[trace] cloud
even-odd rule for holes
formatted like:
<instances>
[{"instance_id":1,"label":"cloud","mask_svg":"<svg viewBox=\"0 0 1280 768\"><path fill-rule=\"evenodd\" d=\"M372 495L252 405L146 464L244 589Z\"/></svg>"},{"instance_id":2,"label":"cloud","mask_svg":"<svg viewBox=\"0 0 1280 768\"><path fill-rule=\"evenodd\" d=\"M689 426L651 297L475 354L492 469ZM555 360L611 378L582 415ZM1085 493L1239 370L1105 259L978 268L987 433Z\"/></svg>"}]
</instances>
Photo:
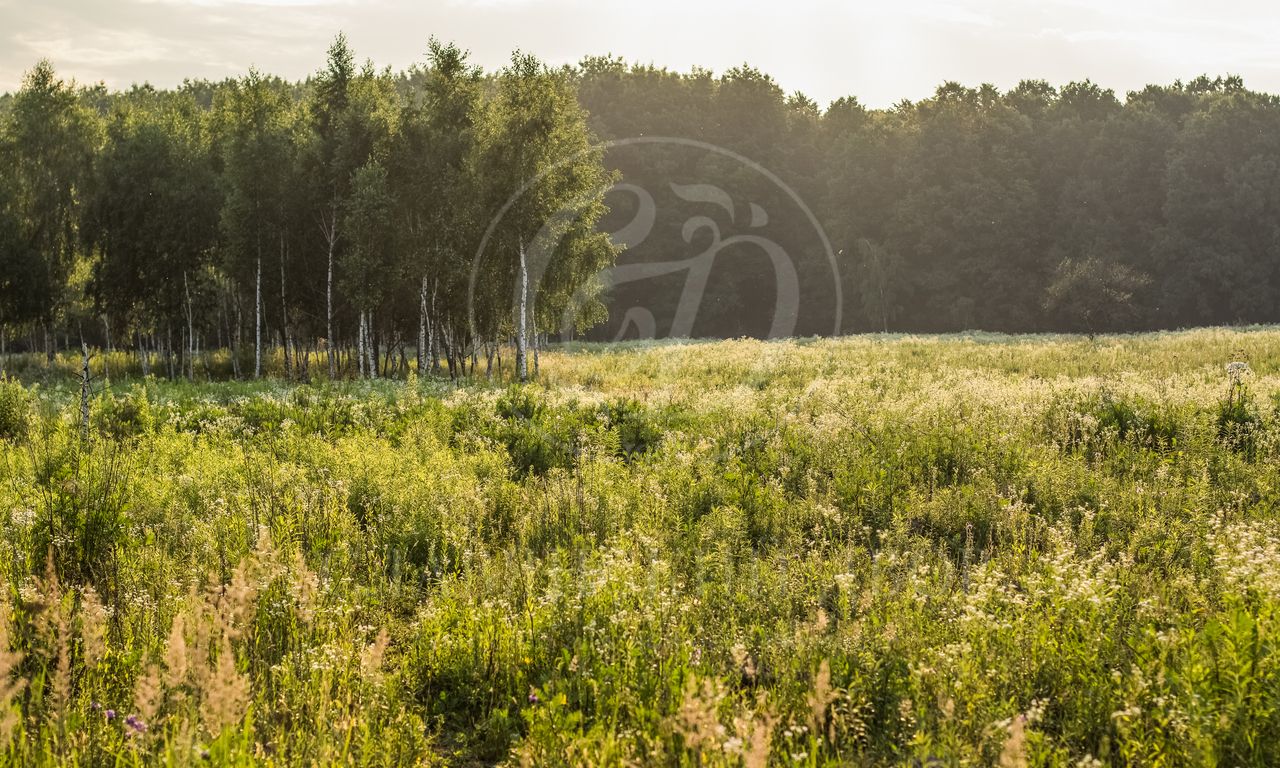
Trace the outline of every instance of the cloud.
<instances>
[{"instance_id":1,"label":"cloud","mask_svg":"<svg viewBox=\"0 0 1280 768\"><path fill-rule=\"evenodd\" d=\"M75 66L98 67L110 67L126 63L142 63L172 60L171 46L163 40L143 33L129 32L118 30L106 30L81 37L78 42L69 37L39 38L22 34L14 35L13 41L38 57L52 59Z\"/></svg>"},{"instance_id":2,"label":"cloud","mask_svg":"<svg viewBox=\"0 0 1280 768\"><path fill-rule=\"evenodd\" d=\"M85 0L51 0L42 4L21 5L6 2L0 9L0 39L0 72L0 88L14 88L23 72L40 58L49 58L62 74L84 81L104 81L115 88L146 80L169 86L187 77L221 78L238 74L257 62L265 69L287 68L307 55L322 57L326 42L341 25L342 15L329 10L344 3L304 4L291 0L223 0L194 2L174 0L121 0L109 4Z\"/></svg>"},{"instance_id":3,"label":"cloud","mask_svg":"<svg viewBox=\"0 0 1280 768\"><path fill-rule=\"evenodd\" d=\"M301 78L321 67L328 40L340 29L346 32L358 54L399 69L422 59L430 35L457 42L487 69L502 66L517 47L557 64L575 62L585 55L606 53L683 70L698 65L721 71L746 61L770 73L788 90L802 90L824 103L849 93L876 107L927 96L945 79L1010 87L1026 77L1061 82L1089 78L1120 92L1202 74L1240 73L1252 87L1280 91L1280 64L1273 41L1280 37L1280 7L1256 0L1223 0L1214 6L1188 0L1044 0L901 0L895 3L819 0L783 2L655 0L621 3L568 0L118 0L46 0L39 2L0 0L0 90L17 87L23 71L41 57L50 57L64 76L122 87L144 79L165 87L188 77L221 78L241 74L251 66L289 78Z\"/></svg>"}]
</instances>

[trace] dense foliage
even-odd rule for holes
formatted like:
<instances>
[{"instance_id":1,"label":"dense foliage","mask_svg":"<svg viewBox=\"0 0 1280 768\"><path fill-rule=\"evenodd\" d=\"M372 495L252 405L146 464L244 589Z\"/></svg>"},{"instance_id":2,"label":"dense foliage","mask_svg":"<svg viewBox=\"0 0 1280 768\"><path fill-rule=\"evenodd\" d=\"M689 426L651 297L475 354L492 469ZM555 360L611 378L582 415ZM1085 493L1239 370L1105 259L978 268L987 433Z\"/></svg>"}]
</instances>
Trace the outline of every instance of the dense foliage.
<instances>
[{"instance_id":1,"label":"dense foliage","mask_svg":"<svg viewBox=\"0 0 1280 768\"><path fill-rule=\"evenodd\" d=\"M845 98L822 110L801 94L786 95L768 75L745 66L716 77L702 70L686 75L606 58L587 59L577 70L580 96L600 137L671 136L703 140L735 151L771 170L814 210L837 253L843 294L843 331L1049 330L1091 332L1280 321L1280 168L1280 99L1246 89L1238 78L1201 79L1129 93L1124 99L1088 81L1057 87L1033 80L1008 91L946 83L931 98L875 111ZM767 262L736 252L709 286L696 334L718 336L761 335L769 325L753 308L771 305L774 279ZM798 332L828 334L833 331L831 277L825 254L804 217L789 217L773 235L796 260L806 298ZM691 154L684 147L621 146L605 155L626 181L658 194ZM642 305L669 319L680 285L647 280L622 286L612 298L611 324L600 337L611 338L623 328L623 308ZM682 250L682 219L660 221L648 241L622 254L621 261L665 261ZM733 188L773 211L786 205L777 187L759 177L737 178L724 169L702 169L698 181L733 178ZM621 193L608 200L625 220L630 200Z\"/></svg>"},{"instance_id":2,"label":"dense foliage","mask_svg":"<svg viewBox=\"0 0 1280 768\"><path fill-rule=\"evenodd\" d=\"M463 374L498 341L515 337L522 358L526 340L541 338L536 319L520 334L524 303L517 302L526 244L536 233L552 266L525 292L532 311L586 326L604 314L595 273L612 264L618 250L595 227L613 177L602 165L569 76L517 52L508 67L486 78L457 47L431 40L427 66L404 77L358 65L342 35L330 47L325 67L305 84L291 85L252 70L245 78L160 91L144 84L119 94L60 81L47 61L38 63L0 115L0 355L9 343L50 354L85 341L99 348L135 348L145 367L158 364L169 377L195 377L207 349L229 349L233 376L260 375L265 349L281 349L290 375L307 380L315 352L329 378L348 373L372 377L408 370L411 351L423 373L444 361L453 375ZM564 210L555 227L543 224Z\"/></svg>"},{"instance_id":3,"label":"dense foliage","mask_svg":"<svg viewBox=\"0 0 1280 768\"><path fill-rule=\"evenodd\" d=\"M62 383L80 360L29 355L10 366L38 388L0 381L0 581L0 763L35 765L251 764L515 765L1266 765L1280 736L1280 542L1276 464L1280 457L1280 331L1251 329L1127 337L944 337L597 347L543 353L541 383L450 386L428 382L186 384L138 378L138 361L118 352L93 361L113 366L113 387L94 395L83 430L78 387ZM283 372L279 350L263 366Z\"/></svg>"},{"instance_id":4,"label":"dense foliage","mask_svg":"<svg viewBox=\"0 0 1280 768\"><path fill-rule=\"evenodd\" d=\"M0 341L26 349L91 345L149 349L173 375L193 372L204 348L232 348L233 374L259 372L262 349L336 351L325 372L380 374L447 363L453 373L518 334L519 252L546 239L548 255L531 267L527 336L591 332L593 337L769 335L775 266L752 245L727 241L754 232L755 214L727 221L694 321L676 320L688 276L681 270L609 287L599 277L618 255L603 234L623 231L638 217L638 189L657 207L646 238L629 242L621 265L668 263L701 250L703 235L686 230L696 211L681 198L681 186L709 183L772 217L766 233L794 267L803 299L795 334L867 330L1127 330L1279 321L1280 103L1230 77L1148 87L1121 98L1091 83L1026 82L1009 91L945 83L932 98L873 110L848 97L823 109L801 94L786 95L769 76L749 67L684 74L600 56L554 71L519 53L500 73L482 73L455 47L432 42L427 62L399 74L360 65L340 38L321 72L299 84L256 73L222 83L190 82L170 92L141 85L120 93L61 82L46 62L33 68L20 91L0 104ZM768 176L690 142L703 142L759 165Z\"/></svg>"}]
</instances>

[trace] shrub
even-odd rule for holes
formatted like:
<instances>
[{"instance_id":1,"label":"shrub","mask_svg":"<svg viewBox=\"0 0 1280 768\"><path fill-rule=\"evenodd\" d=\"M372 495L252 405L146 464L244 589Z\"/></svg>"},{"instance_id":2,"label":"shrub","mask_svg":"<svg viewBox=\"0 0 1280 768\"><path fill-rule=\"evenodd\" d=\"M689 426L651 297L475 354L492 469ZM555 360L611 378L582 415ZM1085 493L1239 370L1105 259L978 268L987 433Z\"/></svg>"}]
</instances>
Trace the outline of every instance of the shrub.
<instances>
[{"instance_id":1,"label":"shrub","mask_svg":"<svg viewBox=\"0 0 1280 768\"><path fill-rule=\"evenodd\" d=\"M314 387L299 387L291 393L286 414L304 433L331 436L348 434L356 427L358 420L355 400L338 394L331 390Z\"/></svg>"},{"instance_id":2,"label":"shrub","mask_svg":"<svg viewBox=\"0 0 1280 768\"><path fill-rule=\"evenodd\" d=\"M18 440L26 436L30 423L33 399L30 393L16 380L0 377L0 440Z\"/></svg>"},{"instance_id":3,"label":"shrub","mask_svg":"<svg viewBox=\"0 0 1280 768\"><path fill-rule=\"evenodd\" d=\"M136 387L122 395L109 395L99 399L93 414L93 425L98 432L120 439L148 433L154 428L155 422L152 406L144 388Z\"/></svg>"},{"instance_id":4,"label":"shrub","mask_svg":"<svg viewBox=\"0 0 1280 768\"><path fill-rule=\"evenodd\" d=\"M516 472L521 475L543 475L555 468L568 469L588 444L590 432L598 427L588 413L572 405L552 407L537 396L531 388L511 388L496 402L495 409L502 422L495 437L506 446Z\"/></svg>"},{"instance_id":5,"label":"shrub","mask_svg":"<svg viewBox=\"0 0 1280 768\"><path fill-rule=\"evenodd\" d=\"M1178 444L1180 427L1177 414L1167 407L1135 398L1119 397L1105 390L1097 394L1080 400L1068 400L1051 409L1047 416L1049 423L1048 430L1065 450L1081 452L1092 458L1105 454L1110 446L1125 444L1148 450L1161 451L1171 450Z\"/></svg>"},{"instance_id":6,"label":"shrub","mask_svg":"<svg viewBox=\"0 0 1280 768\"><path fill-rule=\"evenodd\" d=\"M1230 450L1251 460L1255 457L1264 423L1263 419L1247 388L1241 383L1233 383L1231 390L1226 398L1219 402L1216 415L1216 423L1217 435L1222 444Z\"/></svg>"},{"instance_id":7,"label":"shrub","mask_svg":"<svg viewBox=\"0 0 1280 768\"><path fill-rule=\"evenodd\" d=\"M259 395L235 401L232 405L231 412L242 419L246 425L257 431L274 431L279 429L286 416L286 409L284 405L269 396Z\"/></svg>"},{"instance_id":8,"label":"shrub","mask_svg":"<svg viewBox=\"0 0 1280 768\"><path fill-rule=\"evenodd\" d=\"M662 441L663 433L653 416L638 402L632 399L618 399L601 406L598 411L599 417L606 427L618 436L618 455L629 461L656 448Z\"/></svg>"}]
</instances>

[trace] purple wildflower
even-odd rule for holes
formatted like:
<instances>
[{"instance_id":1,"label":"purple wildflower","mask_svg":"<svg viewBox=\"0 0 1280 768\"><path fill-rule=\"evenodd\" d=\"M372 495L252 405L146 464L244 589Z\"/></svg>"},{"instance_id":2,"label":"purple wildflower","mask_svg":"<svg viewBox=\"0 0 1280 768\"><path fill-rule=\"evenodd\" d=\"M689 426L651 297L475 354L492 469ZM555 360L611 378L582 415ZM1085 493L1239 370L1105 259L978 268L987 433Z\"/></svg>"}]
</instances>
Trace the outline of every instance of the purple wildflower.
<instances>
[{"instance_id":1,"label":"purple wildflower","mask_svg":"<svg viewBox=\"0 0 1280 768\"><path fill-rule=\"evenodd\" d=\"M130 715L126 718L125 722L133 731L139 734L146 732L147 728L147 724L145 722L135 715Z\"/></svg>"},{"instance_id":2,"label":"purple wildflower","mask_svg":"<svg viewBox=\"0 0 1280 768\"><path fill-rule=\"evenodd\" d=\"M105 712L105 717L108 721L112 720L116 717L116 713L114 709L107 709Z\"/></svg>"},{"instance_id":3,"label":"purple wildflower","mask_svg":"<svg viewBox=\"0 0 1280 768\"><path fill-rule=\"evenodd\" d=\"M535 704L539 702L539 698L535 690L531 689L528 696L528 700L531 704Z\"/></svg>"}]
</instances>

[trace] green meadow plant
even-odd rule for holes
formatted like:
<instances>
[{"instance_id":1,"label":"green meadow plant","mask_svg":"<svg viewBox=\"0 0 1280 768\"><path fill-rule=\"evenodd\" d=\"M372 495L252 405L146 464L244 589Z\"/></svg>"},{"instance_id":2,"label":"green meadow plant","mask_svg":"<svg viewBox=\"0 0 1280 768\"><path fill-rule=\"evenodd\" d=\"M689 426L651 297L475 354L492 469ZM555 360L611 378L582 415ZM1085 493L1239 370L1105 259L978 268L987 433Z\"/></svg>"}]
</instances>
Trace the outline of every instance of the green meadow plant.
<instances>
[{"instance_id":1,"label":"green meadow plant","mask_svg":"<svg viewBox=\"0 0 1280 768\"><path fill-rule=\"evenodd\" d=\"M0 440L15 441L26 436L32 416L32 403L34 396L17 381L0 375Z\"/></svg>"},{"instance_id":2,"label":"green meadow plant","mask_svg":"<svg viewBox=\"0 0 1280 768\"><path fill-rule=\"evenodd\" d=\"M539 382L476 381L459 387L429 378L355 383L171 383L115 377L92 401L88 435L81 434L77 387L50 377L38 386L0 382L0 411L23 424L0 443L0 764L15 765L839 766L852 765L1148 766L1269 765L1280 736L1280 483L1280 331L1253 328L1096 339L982 336L636 345L541 352ZM1251 364L1223 372L1225 350Z\"/></svg>"}]
</instances>

